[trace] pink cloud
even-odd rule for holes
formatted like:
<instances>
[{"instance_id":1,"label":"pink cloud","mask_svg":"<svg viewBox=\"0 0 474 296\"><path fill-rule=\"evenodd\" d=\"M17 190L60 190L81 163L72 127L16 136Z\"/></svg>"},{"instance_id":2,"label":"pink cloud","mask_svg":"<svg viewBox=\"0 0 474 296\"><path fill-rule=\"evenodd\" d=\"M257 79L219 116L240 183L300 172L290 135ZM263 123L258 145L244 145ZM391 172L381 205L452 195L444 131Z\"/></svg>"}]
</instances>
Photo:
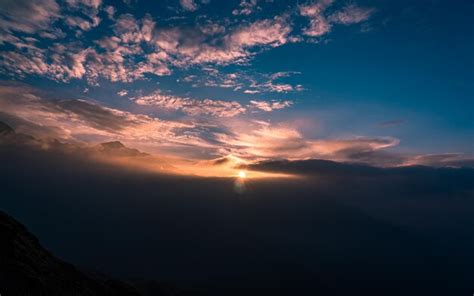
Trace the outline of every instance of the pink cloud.
<instances>
[{"instance_id":1,"label":"pink cloud","mask_svg":"<svg viewBox=\"0 0 474 296\"><path fill-rule=\"evenodd\" d=\"M335 12L328 16L326 14L327 9L335 2L332 0L322 0L311 4L301 5L299 9L300 14L308 18L310 22L308 27L303 30L304 34L313 37L323 36L331 31L332 24L340 24L347 25L359 23L367 20L375 10L372 8L362 8L353 3L345 6L340 10Z\"/></svg>"},{"instance_id":2,"label":"pink cloud","mask_svg":"<svg viewBox=\"0 0 474 296\"><path fill-rule=\"evenodd\" d=\"M250 24L237 27L224 36L217 36L215 42L210 42L201 30L192 29L184 30L178 28L174 28L157 30L155 38L155 43L157 48L169 54L173 59L174 66L186 66L194 64L201 64L212 63L221 65L248 60L253 54L250 50L256 47L278 47L290 41L289 35L291 31L291 27L286 18L277 17L273 19L260 20Z\"/></svg>"},{"instance_id":3,"label":"pink cloud","mask_svg":"<svg viewBox=\"0 0 474 296\"><path fill-rule=\"evenodd\" d=\"M367 20L372 15L375 10L372 8L366 8L360 7L354 4L350 4L345 6L342 10L336 12L329 17L330 21L335 23L347 25L359 23Z\"/></svg>"},{"instance_id":4,"label":"pink cloud","mask_svg":"<svg viewBox=\"0 0 474 296\"><path fill-rule=\"evenodd\" d=\"M219 116L226 112L234 112L239 105L231 106L230 102L206 100L201 101L175 97L162 98L163 104L170 108L191 108L191 114L207 112L216 116L213 120L208 120L204 123L194 119L181 120L166 120L143 114L124 111L83 100L56 100L44 98L45 93L29 87L14 85L2 85L0 89L0 100L1 120L6 120L19 132L47 138L54 138L66 140L72 143L92 143L116 140L131 143L132 147L145 148L146 152L165 153L190 159L205 159L221 157L239 159L243 161L254 161L276 159L288 159L293 160L314 158L348 162L368 163L372 165L389 166L418 165L461 167L474 165L474 159L470 156L459 153L453 153L418 155L406 155L390 153L387 149L399 145L399 140L395 138L385 137L308 138L291 123L283 123L253 120L249 118Z\"/></svg>"},{"instance_id":5,"label":"pink cloud","mask_svg":"<svg viewBox=\"0 0 474 296\"><path fill-rule=\"evenodd\" d=\"M182 8L188 11L194 11L198 9L197 5L194 0L179 0L179 2Z\"/></svg>"},{"instance_id":6,"label":"pink cloud","mask_svg":"<svg viewBox=\"0 0 474 296\"><path fill-rule=\"evenodd\" d=\"M305 159L312 158L354 162L354 154L363 153L373 153L391 147L398 145L399 141L398 139L387 137L355 137L344 139L308 139L295 128L287 124L272 124L268 122L255 122L239 125L234 123L232 133L216 133L216 138L220 143L223 155L233 155L243 159L252 160L285 159Z\"/></svg>"},{"instance_id":7,"label":"pink cloud","mask_svg":"<svg viewBox=\"0 0 474 296\"><path fill-rule=\"evenodd\" d=\"M249 106L255 108L268 112L275 110L283 109L289 107L293 104L293 102L286 100L288 101L259 101L251 100Z\"/></svg>"},{"instance_id":8,"label":"pink cloud","mask_svg":"<svg viewBox=\"0 0 474 296\"><path fill-rule=\"evenodd\" d=\"M139 20L130 14L115 15L117 11L111 6L103 7L101 0L67 0L66 5L60 6L53 0L28 1L18 0L21 4L0 15L0 24L3 30L0 34L0 42L13 44L19 51L2 51L0 62L1 71L14 76L23 77L28 74L41 75L57 81L67 82L72 79L85 79L90 85L98 85L101 78L116 82L130 82L140 79L145 79L147 75L165 76L171 74L174 69L188 69L192 66L217 66L247 63L258 53L293 42L302 42L302 38L293 35L293 24L289 14L247 22L236 22L225 20L218 22L207 19L192 26L159 27L148 13ZM324 15L332 1L324 0L315 3L298 6L300 14L308 18L310 25L302 31L309 36L322 36L331 30L330 25L334 23L348 24L362 21L370 17L371 11L353 5L349 5L328 17ZM304 87L275 80L281 77L263 79L243 78L229 76L216 79L208 79L204 84L240 90L250 94L260 92L278 92L283 93L301 91ZM111 34L92 41L86 48L79 39L84 31L92 30L100 25L100 12L106 13L113 22ZM76 40L69 35L68 42L55 43L48 48L41 47L41 42L23 39L13 35L12 31L39 35L29 36L56 39L65 37L66 33L53 25L59 21L64 22L75 34ZM241 9L255 9L257 4L254 0L240 2ZM191 10L197 8L196 2L182 0L181 4Z\"/></svg>"},{"instance_id":9,"label":"pink cloud","mask_svg":"<svg viewBox=\"0 0 474 296\"><path fill-rule=\"evenodd\" d=\"M193 116L204 115L209 115L219 117L232 117L240 114L246 111L246 110L240 103L233 101L212 100L208 99L200 100L183 97L179 97L162 93L161 91L156 91L149 95L134 98L130 98L137 104L147 106L153 106L164 109L180 111Z\"/></svg>"},{"instance_id":10,"label":"pink cloud","mask_svg":"<svg viewBox=\"0 0 474 296\"><path fill-rule=\"evenodd\" d=\"M333 4L333 0L323 0L314 3L300 6L299 9L301 15L310 18L310 23L308 27L304 29L303 33L309 36L316 37L321 36L326 34L332 29L330 24L324 15L325 10Z\"/></svg>"},{"instance_id":11,"label":"pink cloud","mask_svg":"<svg viewBox=\"0 0 474 296\"><path fill-rule=\"evenodd\" d=\"M257 0L241 0L240 4L238 9L234 9L232 12L233 15L249 15L252 13L253 13L257 6Z\"/></svg>"},{"instance_id":12,"label":"pink cloud","mask_svg":"<svg viewBox=\"0 0 474 296\"><path fill-rule=\"evenodd\" d=\"M55 0L40 0L36 1L24 0L15 1L16 5L11 5L11 3L7 1L1 1L0 4L0 26L3 30L10 31L14 31L28 33L32 34L41 31L50 29L50 27L54 21L60 18L60 7Z\"/></svg>"}]
</instances>

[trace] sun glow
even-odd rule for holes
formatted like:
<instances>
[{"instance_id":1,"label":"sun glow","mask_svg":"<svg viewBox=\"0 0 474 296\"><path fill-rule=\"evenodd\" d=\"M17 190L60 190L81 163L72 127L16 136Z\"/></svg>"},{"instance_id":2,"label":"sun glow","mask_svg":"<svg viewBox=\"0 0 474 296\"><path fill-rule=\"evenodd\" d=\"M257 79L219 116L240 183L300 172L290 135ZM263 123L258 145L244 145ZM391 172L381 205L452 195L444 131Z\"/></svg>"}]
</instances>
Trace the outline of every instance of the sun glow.
<instances>
[{"instance_id":1,"label":"sun glow","mask_svg":"<svg viewBox=\"0 0 474 296\"><path fill-rule=\"evenodd\" d=\"M238 176L239 178L243 179L247 177L247 175L245 171L239 171Z\"/></svg>"}]
</instances>

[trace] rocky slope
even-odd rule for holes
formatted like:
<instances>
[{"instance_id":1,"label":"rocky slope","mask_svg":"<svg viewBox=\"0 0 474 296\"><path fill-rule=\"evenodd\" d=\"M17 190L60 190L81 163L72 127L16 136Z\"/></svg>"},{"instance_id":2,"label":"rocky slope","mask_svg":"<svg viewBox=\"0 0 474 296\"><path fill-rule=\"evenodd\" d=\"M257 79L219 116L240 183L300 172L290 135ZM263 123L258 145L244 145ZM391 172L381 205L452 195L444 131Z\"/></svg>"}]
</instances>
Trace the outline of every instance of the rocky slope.
<instances>
[{"instance_id":1,"label":"rocky slope","mask_svg":"<svg viewBox=\"0 0 474 296\"><path fill-rule=\"evenodd\" d=\"M81 271L72 265L60 260L43 248L35 236L30 233L24 226L3 212L0 213L0 295L46 295L51 296L58 295L96 295L139 296L140 294L133 286L121 281L96 278Z\"/></svg>"}]
</instances>

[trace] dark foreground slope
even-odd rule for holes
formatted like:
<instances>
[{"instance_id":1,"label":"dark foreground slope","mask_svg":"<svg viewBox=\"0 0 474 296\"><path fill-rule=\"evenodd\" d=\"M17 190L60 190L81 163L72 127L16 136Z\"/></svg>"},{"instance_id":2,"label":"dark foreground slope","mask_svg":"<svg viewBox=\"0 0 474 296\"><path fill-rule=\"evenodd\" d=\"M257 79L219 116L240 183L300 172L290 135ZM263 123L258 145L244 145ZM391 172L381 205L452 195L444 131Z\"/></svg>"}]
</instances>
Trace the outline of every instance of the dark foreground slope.
<instances>
[{"instance_id":1,"label":"dark foreground slope","mask_svg":"<svg viewBox=\"0 0 474 296\"><path fill-rule=\"evenodd\" d=\"M134 296L140 295L136 289L124 282L94 277L85 274L72 265L58 259L41 246L37 238L33 235L21 224L3 212L0 212L0 294L5 295L46 295L51 296L58 295L101 295Z\"/></svg>"},{"instance_id":2,"label":"dark foreground slope","mask_svg":"<svg viewBox=\"0 0 474 296\"><path fill-rule=\"evenodd\" d=\"M194 291L184 291L170 284L147 280L135 280L123 281L110 278L102 274L96 274L81 270L71 264L57 258L43 247L35 236L28 231L26 227L5 213L0 211L0 295L27 296L31 295L38 296L96 296L169 296L198 295Z\"/></svg>"}]
</instances>

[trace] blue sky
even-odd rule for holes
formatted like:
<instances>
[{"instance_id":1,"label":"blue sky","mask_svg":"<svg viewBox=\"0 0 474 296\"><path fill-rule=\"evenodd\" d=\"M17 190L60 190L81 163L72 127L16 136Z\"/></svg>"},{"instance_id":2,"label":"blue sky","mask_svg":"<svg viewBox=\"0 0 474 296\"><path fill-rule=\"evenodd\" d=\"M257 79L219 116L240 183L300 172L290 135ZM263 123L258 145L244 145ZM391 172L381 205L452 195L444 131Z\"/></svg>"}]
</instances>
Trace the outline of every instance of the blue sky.
<instances>
[{"instance_id":1,"label":"blue sky","mask_svg":"<svg viewBox=\"0 0 474 296\"><path fill-rule=\"evenodd\" d=\"M57 127L62 131L50 136L89 142L116 138L150 151L201 159L233 155L244 159L295 158L324 158L342 161L362 161L383 165L418 164L433 158L441 162L472 157L474 137L473 111L474 45L474 4L470 1L308 1L250 0L246 1L188 0L159 1L39 0L35 1L5 1L0 4L0 35L2 94L2 113L17 119L18 128L31 132L35 129L24 122ZM64 109L64 100L80 100L134 124L116 133L105 132L79 109ZM15 100L10 97L13 92L24 98ZM49 107L47 115L37 112ZM41 102L30 100L33 93ZM373 160L359 157L368 153Z\"/></svg>"}]
</instances>

